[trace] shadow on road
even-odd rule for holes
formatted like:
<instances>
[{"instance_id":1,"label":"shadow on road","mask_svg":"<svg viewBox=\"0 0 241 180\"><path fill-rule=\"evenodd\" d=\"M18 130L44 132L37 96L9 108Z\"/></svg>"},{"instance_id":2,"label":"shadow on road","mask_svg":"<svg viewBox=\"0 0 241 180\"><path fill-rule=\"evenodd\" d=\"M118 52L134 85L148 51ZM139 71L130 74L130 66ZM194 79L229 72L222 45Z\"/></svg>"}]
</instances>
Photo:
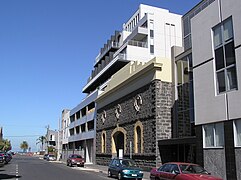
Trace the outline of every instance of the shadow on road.
<instances>
[{"instance_id":1,"label":"shadow on road","mask_svg":"<svg viewBox=\"0 0 241 180\"><path fill-rule=\"evenodd\" d=\"M4 174L0 174L0 179L12 179L21 178L21 176L11 175Z\"/></svg>"}]
</instances>

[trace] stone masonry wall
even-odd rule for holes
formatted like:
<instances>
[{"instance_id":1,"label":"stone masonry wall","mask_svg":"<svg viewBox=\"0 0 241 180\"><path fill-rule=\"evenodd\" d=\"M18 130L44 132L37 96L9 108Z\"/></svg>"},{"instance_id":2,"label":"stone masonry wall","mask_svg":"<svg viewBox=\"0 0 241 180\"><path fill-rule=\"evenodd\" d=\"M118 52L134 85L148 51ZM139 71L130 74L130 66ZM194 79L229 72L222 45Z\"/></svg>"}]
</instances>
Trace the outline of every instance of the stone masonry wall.
<instances>
[{"instance_id":1,"label":"stone masonry wall","mask_svg":"<svg viewBox=\"0 0 241 180\"><path fill-rule=\"evenodd\" d=\"M124 128L127 133L126 136L126 150L124 153L124 157L129 157L130 147L130 141L134 142L134 129L136 121L141 121L143 128L143 146L144 148L143 153L133 154L131 158L135 159L138 165L146 169L156 166L156 163L161 161L158 148L158 139L165 139L171 137L171 83L162 82L159 80L155 80L149 84L102 108L97 110L96 133L96 164L108 165L110 161L112 156L111 147L111 135L114 129L118 126ZM106 131L106 153L101 153L101 139L102 131ZM140 105L140 109L138 112L134 107L134 100L137 95L140 95L142 99L142 104ZM121 107L121 112L118 120L115 113L118 103ZM106 112L106 118L104 124L101 117L104 111Z\"/></svg>"}]
</instances>

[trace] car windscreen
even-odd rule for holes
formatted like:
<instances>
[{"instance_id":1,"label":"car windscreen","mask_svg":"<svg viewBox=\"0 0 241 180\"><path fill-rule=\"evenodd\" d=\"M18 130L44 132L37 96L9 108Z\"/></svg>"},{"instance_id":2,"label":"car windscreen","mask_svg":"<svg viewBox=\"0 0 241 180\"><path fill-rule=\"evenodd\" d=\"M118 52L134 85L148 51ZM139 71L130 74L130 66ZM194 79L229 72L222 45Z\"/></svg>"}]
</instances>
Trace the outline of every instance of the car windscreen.
<instances>
[{"instance_id":1,"label":"car windscreen","mask_svg":"<svg viewBox=\"0 0 241 180\"><path fill-rule=\"evenodd\" d=\"M71 157L76 158L82 158L82 156L78 155L74 155Z\"/></svg>"},{"instance_id":2,"label":"car windscreen","mask_svg":"<svg viewBox=\"0 0 241 180\"><path fill-rule=\"evenodd\" d=\"M179 166L182 172L182 173L201 174L208 174L208 172L202 167L198 165L192 165L184 164L180 164Z\"/></svg>"},{"instance_id":3,"label":"car windscreen","mask_svg":"<svg viewBox=\"0 0 241 180\"><path fill-rule=\"evenodd\" d=\"M130 167L136 166L136 163L134 161L130 160L120 160L120 163L123 165L121 166Z\"/></svg>"}]
</instances>

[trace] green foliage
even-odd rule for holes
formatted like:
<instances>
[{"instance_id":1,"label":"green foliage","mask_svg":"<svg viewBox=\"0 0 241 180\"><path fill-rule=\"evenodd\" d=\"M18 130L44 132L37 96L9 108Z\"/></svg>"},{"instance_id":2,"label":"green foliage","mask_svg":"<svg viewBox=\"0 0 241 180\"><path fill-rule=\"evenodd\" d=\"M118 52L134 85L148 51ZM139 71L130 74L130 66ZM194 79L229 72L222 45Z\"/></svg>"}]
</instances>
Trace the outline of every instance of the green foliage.
<instances>
[{"instance_id":1,"label":"green foliage","mask_svg":"<svg viewBox=\"0 0 241 180\"><path fill-rule=\"evenodd\" d=\"M27 141L23 141L20 145L20 148L24 151L22 152L26 152L26 151L28 148L29 147Z\"/></svg>"},{"instance_id":2,"label":"green foliage","mask_svg":"<svg viewBox=\"0 0 241 180\"><path fill-rule=\"evenodd\" d=\"M11 150L11 142L9 140L5 139L6 140L2 139L0 142L0 151L2 151L6 152L10 150Z\"/></svg>"},{"instance_id":3,"label":"green foliage","mask_svg":"<svg viewBox=\"0 0 241 180\"><path fill-rule=\"evenodd\" d=\"M41 144L42 152L43 150L43 146L46 141L46 137L45 136L41 136L36 140L36 144L42 143Z\"/></svg>"},{"instance_id":4,"label":"green foliage","mask_svg":"<svg viewBox=\"0 0 241 180\"><path fill-rule=\"evenodd\" d=\"M55 152L56 150L53 146L49 146L48 148L48 152Z\"/></svg>"}]
</instances>

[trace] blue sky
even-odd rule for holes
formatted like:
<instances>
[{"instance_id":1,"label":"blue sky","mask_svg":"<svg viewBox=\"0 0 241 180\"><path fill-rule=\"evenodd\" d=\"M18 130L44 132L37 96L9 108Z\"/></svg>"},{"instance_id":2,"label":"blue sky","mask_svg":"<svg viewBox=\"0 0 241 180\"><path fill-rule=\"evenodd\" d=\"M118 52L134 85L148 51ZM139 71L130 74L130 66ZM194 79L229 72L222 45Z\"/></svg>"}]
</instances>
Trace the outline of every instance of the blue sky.
<instances>
[{"instance_id":1,"label":"blue sky","mask_svg":"<svg viewBox=\"0 0 241 180\"><path fill-rule=\"evenodd\" d=\"M201 0L93 0L84 1L80 0L0 0L0 7L0 113L0 124L3 128L4 138L11 140L14 150L19 150L20 143L25 139L34 151L38 149L35 144L38 136L45 135L47 124L52 129L58 129L58 121L61 116L61 111L65 108L72 109L86 96L82 93L82 89L86 83L92 69L95 58L98 54L100 49L104 44L116 30L121 30L122 24L126 22L133 14L137 10L140 3L168 9L172 12L179 14L183 14L189 10Z\"/></svg>"}]
</instances>

